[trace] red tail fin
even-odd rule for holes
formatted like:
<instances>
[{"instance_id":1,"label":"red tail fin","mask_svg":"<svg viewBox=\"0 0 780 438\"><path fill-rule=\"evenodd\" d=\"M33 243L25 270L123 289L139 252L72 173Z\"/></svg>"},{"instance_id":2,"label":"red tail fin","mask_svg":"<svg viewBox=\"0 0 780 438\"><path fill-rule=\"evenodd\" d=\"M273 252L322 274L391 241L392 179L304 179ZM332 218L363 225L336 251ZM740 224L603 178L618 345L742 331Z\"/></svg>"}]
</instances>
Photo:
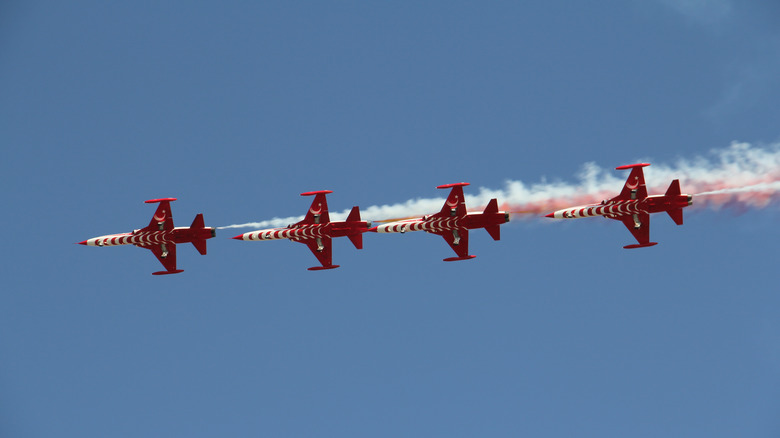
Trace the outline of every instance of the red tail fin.
<instances>
[{"instance_id":1,"label":"red tail fin","mask_svg":"<svg viewBox=\"0 0 780 438\"><path fill-rule=\"evenodd\" d=\"M358 206L354 206L351 211L346 220L346 222L360 222L361 218Z\"/></svg>"},{"instance_id":2,"label":"red tail fin","mask_svg":"<svg viewBox=\"0 0 780 438\"><path fill-rule=\"evenodd\" d=\"M683 212L681 208L679 208L675 209L667 210L667 212L674 222L678 225L682 225L683 223Z\"/></svg>"},{"instance_id":3,"label":"red tail fin","mask_svg":"<svg viewBox=\"0 0 780 438\"><path fill-rule=\"evenodd\" d=\"M499 212L498 206L496 198L492 198L494 199L491 199L484 211L485 214L494 214Z\"/></svg>"},{"instance_id":4,"label":"red tail fin","mask_svg":"<svg viewBox=\"0 0 780 438\"><path fill-rule=\"evenodd\" d=\"M191 228L205 228L205 224L204 222L203 215L202 214L198 214L194 219L190 227Z\"/></svg>"},{"instance_id":5,"label":"red tail fin","mask_svg":"<svg viewBox=\"0 0 780 438\"><path fill-rule=\"evenodd\" d=\"M198 251L201 255L206 255L207 253L207 244L205 239L195 239L191 241L193 245Z\"/></svg>"},{"instance_id":6,"label":"red tail fin","mask_svg":"<svg viewBox=\"0 0 780 438\"><path fill-rule=\"evenodd\" d=\"M490 235L493 239L497 241L500 240L500 226L498 225L493 225L495 226L491 226L485 227L485 229Z\"/></svg>"},{"instance_id":7,"label":"red tail fin","mask_svg":"<svg viewBox=\"0 0 780 438\"><path fill-rule=\"evenodd\" d=\"M678 179L674 179L667 190L665 194L665 196L677 196L681 194L680 184Z\"/></svg>"},{"instance_id":8,"label":"red tail fin","mask_svg":"<svg viewBox=\"0 0 780 438\"><path fill-rule=\"evenodd\" d=\"M359 234L349 234L348 237L353 244L356 248L357 249L362 249L363 247L363 237L362 233L357 233Z\"/></svg>"}]
</instances>

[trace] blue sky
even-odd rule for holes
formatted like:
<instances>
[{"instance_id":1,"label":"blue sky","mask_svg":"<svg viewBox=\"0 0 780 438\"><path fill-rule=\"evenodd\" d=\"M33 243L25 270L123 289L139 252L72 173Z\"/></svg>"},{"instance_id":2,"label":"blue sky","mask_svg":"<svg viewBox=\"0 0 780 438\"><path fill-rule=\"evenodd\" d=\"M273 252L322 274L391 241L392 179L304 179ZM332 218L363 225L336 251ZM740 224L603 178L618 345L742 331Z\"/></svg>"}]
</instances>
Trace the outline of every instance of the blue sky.
<instances>
[{"instance_id":1,"label":"blue sky","mask_svg":"<svg viewBox=\"0 0 780 438\"><path fill-rule=\"evenodd\" d=\"M660 215L652 217L654 247L630 252L620 247L634 241L620 223L601 219L566 222L514 221L504 226L500 243L478 230L470 236L474 261L442 263L453 254L441 238L422 234L367 236L360 252L343 238L334 242L335 271L307 272L317 262L304 246L288 242L239 242L228 239L240 231L222 229L202 257L188 244L178 250L179 276L149 276L161 266L148 251L135 248L89 248L72 244L90 237L143 227L154 212L143 200L172 196L175 223L183 227L201 212L210 227L303 214L309 202L300 192L328 189L331 211L438 196L435 185L471 181L466 191L502 187L505 181L574 180L586 162L608 168L640 160L666 164L707 155L736 141L775 146L780 140L777 104L780 93L780 8L768 2L652 1L543 2L228 2L219 6L206 2L6 2L0 9L0 123L4 159L0 163L6 210L0 305L0 435L5 436L544 436L776 436L780 431L780 335L777 263L778 207L742 212L691 209L682 228Z\"/></svg>"}]
</instances>

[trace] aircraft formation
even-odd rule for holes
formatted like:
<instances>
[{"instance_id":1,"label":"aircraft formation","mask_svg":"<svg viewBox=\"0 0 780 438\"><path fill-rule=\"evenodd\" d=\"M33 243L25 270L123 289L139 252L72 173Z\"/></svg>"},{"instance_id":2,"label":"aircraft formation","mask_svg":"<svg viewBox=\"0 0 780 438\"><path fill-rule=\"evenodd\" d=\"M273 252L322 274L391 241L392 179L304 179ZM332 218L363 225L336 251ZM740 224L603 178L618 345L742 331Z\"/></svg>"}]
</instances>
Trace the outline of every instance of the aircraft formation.
<instances>
[{"instance_id":1,"label":"aircraft formation","mask_svg":"<svg viewBox=\"0 0 780 438\"><path fill-rule=\"evenodd\" d=\"M330 222L326 195L333 192L326 190L306 192L300 196L315 196L303 220L285 227L251 231L232 238L237 240L254 241L287 239L305 244L321 264L307 269L312 271L339 268L332 261L332 239L346 236L358 250L363 248L363 233L404 233L408 231L423 231L441 236L457 255L442 260L447 262L473 259L474 255L469 254L469 230L484 228L494 240L500 240L500 225L509 221L509 213L499 210L498 199L492 198L482 213L467 211L463 188L468 182L439 185L437 189L451 189L440 211L418 218L393 221L372 227L372 223L361 219L359 207L354 206L345 221ZM545 215L550 218L567 219L601 216L623 222L638 243L623 246L628 249L654 246L657 242L650 242L649 231L650 213L666 212L678 226L683 224L682 208L692 205L692 195L681 193L679 180L673 180L665 194L648 196L642 168L650 164L640 163L616 167L616 171L632 169L621 191L616 197L598 203L561 209ZM106 235L88 239L77 243L89 246L106 246L133 245L151 250L166 270L154 272L153 275L173 274L184 272L176 267L176 243L192 243L201 255L206 255L206 240L216 236L216 228L205 227L202 213L196 216L190 227L174 227L170 204L175 198L162 198L144 201L159 204L148 226L126 233Z\"/></svg>"}]
</instances>

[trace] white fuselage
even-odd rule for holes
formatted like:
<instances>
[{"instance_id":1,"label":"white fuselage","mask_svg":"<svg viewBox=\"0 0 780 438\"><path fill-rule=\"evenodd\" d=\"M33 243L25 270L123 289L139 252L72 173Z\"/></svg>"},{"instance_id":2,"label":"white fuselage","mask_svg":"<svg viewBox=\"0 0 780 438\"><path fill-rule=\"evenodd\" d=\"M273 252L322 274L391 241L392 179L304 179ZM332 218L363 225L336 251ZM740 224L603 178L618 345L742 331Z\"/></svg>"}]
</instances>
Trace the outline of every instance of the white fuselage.
<instances>
[{"instance_id":1,"label":"white fuselage","mask_svg":"<svg viewBox=\"0 0 780 438\"><path fill-rule=\"evenodd\" d=\"M408 231L422 231L435 232L462 228L461 224L462 218L433 218L431 219L415 219L388 223L376 226L376 232L381 233L404 233Z\"/></svg>"},{"instance_id":2,"label":"white fuselage","mask_svg":"<svg viewBox=\"0 0 780 438\"><path fill-rule=\"evenodd\" d=\"M277 240L282 239L299 240L303 240L326 236L325 226L317 224L312 225L302 225L292 228L278 228L261 230L245 233L241 235L241 240L251 241L260 240Z\"/></svg>"},{"instance_id":3,"label":"white fuselage","mask_svg":"<svg viewBox=\"0 0 780 438\"><path fill-rule=\"evenodd\" d=\"M97 237L85 240L85 244L89 246L101 246L137 245L145 245L159 243L166 243L174 241L174 232L177 228L173 230L161 231L141 231L128 233L112 234Z\"/></svg>"},{"instance_id":4,"label":"white fuselage","mask_svg":"<svg viewBox=\"0 0 780 438\"><path fill-rule=\"evenodd\" d=\"M600 216L613 217L635 214L645 212L641 207L639 201L635 200L626 200L624 201L619 201L602 204L593 204L562 209L554 212L551 217L556 218L564 218L568 219Z\"/></svg>"}]
</instances>

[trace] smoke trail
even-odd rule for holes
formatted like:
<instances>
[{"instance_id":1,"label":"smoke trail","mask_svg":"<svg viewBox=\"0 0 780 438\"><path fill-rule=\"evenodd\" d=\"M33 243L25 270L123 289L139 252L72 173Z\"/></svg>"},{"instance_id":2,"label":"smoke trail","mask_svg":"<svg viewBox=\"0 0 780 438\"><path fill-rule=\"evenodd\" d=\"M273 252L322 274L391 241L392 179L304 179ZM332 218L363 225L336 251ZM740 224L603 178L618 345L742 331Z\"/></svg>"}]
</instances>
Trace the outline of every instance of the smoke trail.
<instances>
[{"instance_id":1,"label":"smoke trail","mask_svg":"<svg viewBox=\"0 0 780 438\"><path fill-rule=\"evenodd\" d=\"M711 159L700 157L679 160L675 165L655 164L644 169L649 194L663 194L673 179L679 179L684 193L694 194L694 208L709 208L713 209L730 208L741 210L765 207L772 203L780 202L780 142L762 147L736 141L727 148L710 151ZM551 182L545 181L529 184L520 181L507 180L504 189L494 190L480 187L478 194L466 194L467 205L473 210L482 210L492 197L498 199L502 209L518 215L537 216L566 207L594 203L617 196L629 172L615 171L613 166L605 169L593 163L586 163L576 177L576 182L557 181ZM397 204L371 206L360 210L363 217L379 222L408 217L417 217L439 211L445 198L419 198ZM301 217L275 218L263 221L229 226L220 228L256 228L281 227L301 220ZM349 209L339 213L331 212L332 220L343 220L348 215ZM614 163L618 165L631 163Z\"/></svg>"}]
</instances>

